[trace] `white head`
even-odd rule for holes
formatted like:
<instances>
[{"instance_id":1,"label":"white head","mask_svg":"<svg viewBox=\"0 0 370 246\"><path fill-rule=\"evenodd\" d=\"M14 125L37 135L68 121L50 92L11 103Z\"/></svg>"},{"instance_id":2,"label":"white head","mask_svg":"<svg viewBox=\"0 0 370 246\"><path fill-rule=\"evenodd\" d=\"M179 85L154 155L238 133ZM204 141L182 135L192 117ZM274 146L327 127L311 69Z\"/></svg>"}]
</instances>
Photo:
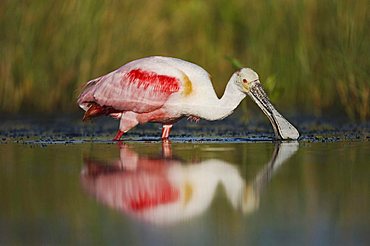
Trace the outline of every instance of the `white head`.
<instances>
[{"instance_id":1,"label":"white head","mask_svg":"<svg viewBox=\"0 0 370 246\"><path fill-rule=\"evenodd\" d=\"M242 88L243 92L249 92L250 89L252 84L257 83L259 83L259 77L257 73L251 69L249 68L243 68L241 69L235 73L237 77L236 81L238 85Z\"/></svg>"},{"instance_id":2,"label":"white head","mask_svg":"<svg viewBox=\"0 0 370 246\"><path fill-rule=\"evenodd\" d=\"M242 68L233 74L234 81L239 89L243 92L250 96L261 109L269 119L273 127L275 134L278 139L296 139L299 137L299 133L296 128L285 119L272 105L259 80L259 76L256 72L249 68Z\"/></svg>"}]
</instances>

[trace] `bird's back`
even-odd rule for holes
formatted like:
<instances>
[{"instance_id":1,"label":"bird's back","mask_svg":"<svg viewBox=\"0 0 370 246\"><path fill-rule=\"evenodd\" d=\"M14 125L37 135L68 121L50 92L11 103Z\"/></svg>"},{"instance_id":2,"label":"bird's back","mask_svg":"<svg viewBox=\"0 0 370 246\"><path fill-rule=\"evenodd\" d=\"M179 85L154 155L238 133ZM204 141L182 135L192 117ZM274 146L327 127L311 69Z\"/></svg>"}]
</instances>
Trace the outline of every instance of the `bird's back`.
<instances>
[{"instance_id":1,"label":"bird's back","mask_svg":"<svg viewBox=\"0 0 370 246\"><path fill-rule=\"evenodd\" d=\"M192 81L209 81L209 75L204 69L197 65L180 59L165 57L155 56L140 59L130 62L110 73L88 82L85 87L78 100L79 106L86 110L92 102L107 107L111 107L117 110L126 111L132 111L140 113L145 112L149 112L161 107L173 93L183 93L187 89L185 83Z\"/></svg>"}]
</instances>

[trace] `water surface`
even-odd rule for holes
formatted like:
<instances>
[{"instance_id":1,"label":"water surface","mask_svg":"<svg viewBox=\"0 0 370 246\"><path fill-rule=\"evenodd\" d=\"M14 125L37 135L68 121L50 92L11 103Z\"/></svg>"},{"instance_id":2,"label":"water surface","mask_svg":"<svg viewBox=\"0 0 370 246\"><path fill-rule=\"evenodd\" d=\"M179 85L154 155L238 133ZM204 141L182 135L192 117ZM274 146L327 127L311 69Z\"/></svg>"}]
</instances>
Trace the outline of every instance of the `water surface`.
<instances>
[{"instance_id":1,"label":"water surface","mask_svg":"<svg viewBox=\"0 0 370 246\"><path fill-rule=\"evenodd\" d=\"M220 142L190 143L131 142L124 144L93 143L41 145L29 144L0 144L1 167L0 178L0 191L3 199L0 205L0 244L68 244L193 245L349 245L365 245L370 239L370 157L370 142L358 142L310 143L224 143Z\"/></svg>"}]
</instances>

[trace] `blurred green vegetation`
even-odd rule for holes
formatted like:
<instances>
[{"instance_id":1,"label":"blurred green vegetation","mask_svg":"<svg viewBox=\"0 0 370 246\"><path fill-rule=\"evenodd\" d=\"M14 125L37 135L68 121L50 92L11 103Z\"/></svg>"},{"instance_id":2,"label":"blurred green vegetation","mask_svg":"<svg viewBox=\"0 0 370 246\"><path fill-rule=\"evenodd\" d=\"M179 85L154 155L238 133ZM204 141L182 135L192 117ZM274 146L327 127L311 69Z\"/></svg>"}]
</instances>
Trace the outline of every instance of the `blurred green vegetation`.
<instances>
[{"instance_id":1,"label":"blurred green vegetation","mask_svg":"<svg viewBox=\"0 0 370 246\"><path fill-rule=\"evenodd\" d=\"M218 95L222 94L227 81L234 70L233 65L239 63L257 70L273 102L285 112L304 112L317 115L326 114L330 111L339 114L345 112L351 119L369 120L370 74L370 27L369 0L350 1L312 0L301 1L287 0L270 1L234 0L197 1L193 0L169 1L132 0L128 1L58 0L53 1L35 0L30 1L2 0L0 4L0 112L19 112L29 110L33 112L50 112L54 111L69 112L78 110L75 101L82 84L91 79L107 73L131 60L152 55L161 55L177 57L194 62L202 66L212 75L214 85Z\"/></svg>"}]
</instances>

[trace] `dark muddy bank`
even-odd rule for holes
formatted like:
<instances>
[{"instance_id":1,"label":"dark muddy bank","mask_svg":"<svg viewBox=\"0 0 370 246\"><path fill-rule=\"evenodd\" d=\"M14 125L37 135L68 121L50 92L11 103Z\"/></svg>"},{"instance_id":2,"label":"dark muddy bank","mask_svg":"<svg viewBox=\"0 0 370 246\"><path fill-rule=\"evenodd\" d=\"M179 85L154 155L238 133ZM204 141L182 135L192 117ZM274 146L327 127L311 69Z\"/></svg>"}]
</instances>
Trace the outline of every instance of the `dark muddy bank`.
<instances>
[{"instance_id":1,"label":"dark muddy bank","mask_svg":"<svg viewBox=\"0 0 370 246\"><path fill-rule=\"evenodd\" d=\"M97 119L87 123L83 123L79 117L75 115L70 116L44 117L40 116L15 117L5 116L0 122L0 143L20 143L61 144L85 142L105 142L110 143L116 132L118 127L118 121L105 117ZM274 141L274 134L271 126L267 120L261 117L245 122L236 117L229 117L224 120L212 122L202 120L198 123L190 122L184 119L175 124L172 130L170 137L171 141L178 142L237 142ZM298 141L307 142L325 142L348 141L369 141L370 137L370 122L356 123L335 119L321 119L310 117L303 118L289 117L289 119L298 129L301 135ZM128 132L123 138L123 140L130 141L159 141L161 132L161 124L145 124L137 127Z\"/></svg>"}]
</instances>

